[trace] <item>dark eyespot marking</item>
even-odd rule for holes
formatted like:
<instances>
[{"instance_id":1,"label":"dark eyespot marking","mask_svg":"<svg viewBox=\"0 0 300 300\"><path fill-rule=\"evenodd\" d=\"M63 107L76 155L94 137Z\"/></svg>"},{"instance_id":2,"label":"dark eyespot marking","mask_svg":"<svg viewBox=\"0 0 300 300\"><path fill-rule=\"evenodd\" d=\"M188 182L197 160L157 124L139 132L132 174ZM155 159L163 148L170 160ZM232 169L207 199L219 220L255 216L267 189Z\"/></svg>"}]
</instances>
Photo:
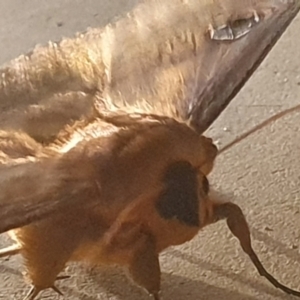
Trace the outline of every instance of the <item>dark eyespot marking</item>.
<instances>
[{"instance_id":1,"label":"dark eyespot marking","mask_svg":"<svg viewBox=\"0 0 300 300\"><path fill-rule=\"evenodd\" d=\"M197 177L197 170L189 163L185 161L182 161L171 164L167 169L163 179L165 185L165 189L160 196L157 202L156 207L161 217L167 219L176 219L186 225L198 227L200 223L199 216L198 182Z\"/></svg>"}]
</instances>

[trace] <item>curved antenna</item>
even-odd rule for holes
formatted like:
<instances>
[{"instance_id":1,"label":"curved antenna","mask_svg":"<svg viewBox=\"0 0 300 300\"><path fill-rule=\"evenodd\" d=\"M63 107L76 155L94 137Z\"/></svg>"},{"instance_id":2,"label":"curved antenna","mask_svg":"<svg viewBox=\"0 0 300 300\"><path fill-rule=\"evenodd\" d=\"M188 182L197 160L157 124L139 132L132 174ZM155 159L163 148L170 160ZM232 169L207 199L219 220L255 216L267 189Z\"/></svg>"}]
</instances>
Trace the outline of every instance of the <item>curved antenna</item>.
<instances>
[{"instance_id":1,"label":"curved antenna","mask_svg":"<svg viewBox=\"0 0 300 300\"><path fill-rule=\"evenodd\" d=\"M300 110L300 104L295 106L278 113L272 116L261 123L257 125L248 131L244 133L240 136L235 139L234 140L223 147L218 151L218 155L219 155L228 150L235 145L245 139L252 134L263 128L271 123L272 123L290 113Z\"/></svg>"}]
</instances>

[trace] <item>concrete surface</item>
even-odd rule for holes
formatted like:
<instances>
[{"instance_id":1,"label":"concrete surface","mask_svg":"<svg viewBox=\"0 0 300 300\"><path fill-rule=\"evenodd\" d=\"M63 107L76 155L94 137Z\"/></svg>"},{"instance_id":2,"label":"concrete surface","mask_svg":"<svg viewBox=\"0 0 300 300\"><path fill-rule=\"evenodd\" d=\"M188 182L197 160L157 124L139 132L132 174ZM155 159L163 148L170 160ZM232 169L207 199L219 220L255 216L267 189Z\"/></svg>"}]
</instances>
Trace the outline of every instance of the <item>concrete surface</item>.
<instances>
[{"instance_id":1,"label":"concrete surface","mask_svg":"<svg viewBox=\"0 0 300 300\"><path fill-rule=\"evenodd\" d=\"M211 178L214 186L231 195L233 201L239 204L244 211L251 226L254 246L265 267L282 282L291 287L300 290L300 192L299 188L300 176L299 162L300 156L300 139L299 124L300 112L295 112L281 119L250 137L220 157ZM245 300L266 299L292 299L294 298L278 291L265 280L259 276L247 257L222 222L207 228L192 241L180 247L172 248L161 256L163 274L162 279L162 294L164 299L213 300L218 299ZM90 26L99 26L106 23L117 14L131 9L138 0L57 0L52 2L44 0L12 0L0 2L0 64L28 50L37 43L43 43L50 39L57 40L64 36L69 36ZM274 113L300 103L300 15L293 23L278 44L243 90L213 126L209 133L222 145ZM66 271L73 277L58 284L65 295L65 299L84 300L109 299L139 300L150 299L144 292L130 283L124 276L115 271L88 270L83 266L71 265ZM28 289L21 275L20 258L16 257L0 263L0 299L22 299ZM44 299L60 299L51 291L43 294ZM4 236L1 241L2 245L10 243Z\"/></svg>"}]
</instances>

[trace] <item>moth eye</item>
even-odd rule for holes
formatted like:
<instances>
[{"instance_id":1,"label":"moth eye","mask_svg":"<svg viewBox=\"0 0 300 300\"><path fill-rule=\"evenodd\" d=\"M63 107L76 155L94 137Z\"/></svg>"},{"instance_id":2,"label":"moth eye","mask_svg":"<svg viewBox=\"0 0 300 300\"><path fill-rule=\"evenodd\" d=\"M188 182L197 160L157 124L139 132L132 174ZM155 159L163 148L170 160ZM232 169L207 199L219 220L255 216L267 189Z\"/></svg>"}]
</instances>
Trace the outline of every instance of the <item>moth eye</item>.
<instances>
[{"instance_id":1,"label":"moth eye","mask_svg":"<svg viewBox=\"0 0 300 300\"><path fill-rule=\"evenodd\" d=\"M254 12L253 16L249 18L244 18L238 19L227 24L215 28L212 26L209 27L210 38L213 40L229 41L233 41L238 39L244 36L250 32L254 26L258 24L260 20L260 19L256 12Z\"/></svg>"}]
</instances>

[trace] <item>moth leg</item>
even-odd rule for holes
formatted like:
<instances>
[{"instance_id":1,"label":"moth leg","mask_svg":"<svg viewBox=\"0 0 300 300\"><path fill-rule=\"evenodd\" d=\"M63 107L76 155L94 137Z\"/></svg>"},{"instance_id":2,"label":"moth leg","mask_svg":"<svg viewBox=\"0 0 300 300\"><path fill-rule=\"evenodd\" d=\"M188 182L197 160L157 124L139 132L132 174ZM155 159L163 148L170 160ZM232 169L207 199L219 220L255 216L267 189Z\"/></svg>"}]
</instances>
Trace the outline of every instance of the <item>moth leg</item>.
<instances>
[{"instance_id":1,"label":"moth leg","mask_svg":"<svg viewBox=\"0 0 300 300\"><path fill-rule=\"evenodd\" d=\"M0 258L1 258L5 257L19 254L21 249L23 248L18 244L14 244L12 245L2 249L0 249Z\"/></svg>"},{"instance_id":2,"label":"moth leg","mask_svg":"<svg viewBox=\"0 0 300 300\"><path fill-rule=\"evenodd\" d=\"M160 284L161 274L158 256L156 249L156 245L154 237L143 230L140 226L135 224L117 223L116 226L113 226L104 238L104 242L101 248L101 256L109 263L123 265L127 267L129 277L139 286L145 289L149 294L153 296L155 300L159 300Z\"/></svg>"},{"instance_id":3,"label":"moth leg","mask_svg":"<svg viewBox=\"0 0 300 300\"><path fill-rule=\"evenodd\" d=\"M32 285L28 293L23 300L34 300L40 293L43 289L33 286ZM63 296L63 294L57 287L53 285L51 288L60 295Z\"/></svg>"},{"instance_id":4,"label":"moth leg","mask_svg":"<svg viewBox=\"0 0 300 300\"><path fill-rule=\"evenodd\" d=\"M7 247L0 250L0 258L3 257L19 254L22 250L22 246L17 243ZM35 286L33 284L29 292L24 299L25 300L31 300L35 299L38 295L43 289ZM53 285L51 288L56 292L61 295L63 295L61 291L55 286ZM57 280L61 280L66 279L71 277L66 275L64 276L59 276L55 279Z\"/></svg>"},{"instance_id":5,"label":"moth leg","mask_svg":"<svg viewBox=\"0 0 300 300\"><path fill-rule=\"evenodd\" d=\"M161 274L159 262L158 255L155 250L155 245L153 241L149 238L145 238L141 243L139 248L137 249L131 262L128 269L130 275L134 282L140 286L146 289L149 294L153 296L155 300L159 300L160 299L159 295L160 287Z\"/></svg>"},{"instance_id":6,"label":"moth leg","mask_svg":"<svg viewBox=\"0 0 300 300\"><path fill-rule=\"evenodd\" d=\"M258 271L260 275L265 277L271 283L276 287L288 294L300 297L300 292L289 288L287 286L283 285L276 280L271 274L266 271L252 247L251 242L250 231L244 215L240 207L235 204L228 202L224 203L219 203L215 204L214 208L213 217L215 221L223 219L227 219L227 224L229 228L233 235L237 237L244 252L248 255Z\"/></svg>"},{"instance_id":7,"label":"moth leg","mask_svg":"<svg viewBox=\"0 0 300 300\"><path fill-rule=\"evenodd\" d=\"M39 294L41 290L40 290L37 288L33 286L32 286L29 291L28 293L23 300L34 300Z\"/></svg>"},{"instance_id":8,"label":"moth leg","mask_svg":"<svg viewBox=\"0 0 300 300\"><path fill-rule=\"evenodd\" d=\"M25 278L32 286L30 292L25 299L32 300L42 291L49 288L61 294L55 285L56 280L61 280L67 278L66 276L59 276L59 273L63 271L67 262L69 261L77 247L81 235L76 233L76 228L68 227L66 223L61 222L60 217L52 219L46 220L37 224L24 227L18 230L17 235L22 245L22 249L21 252L25 266L26 273ZM67 217L66 222L70 221Z\"/></svg>"}]
</instances>

